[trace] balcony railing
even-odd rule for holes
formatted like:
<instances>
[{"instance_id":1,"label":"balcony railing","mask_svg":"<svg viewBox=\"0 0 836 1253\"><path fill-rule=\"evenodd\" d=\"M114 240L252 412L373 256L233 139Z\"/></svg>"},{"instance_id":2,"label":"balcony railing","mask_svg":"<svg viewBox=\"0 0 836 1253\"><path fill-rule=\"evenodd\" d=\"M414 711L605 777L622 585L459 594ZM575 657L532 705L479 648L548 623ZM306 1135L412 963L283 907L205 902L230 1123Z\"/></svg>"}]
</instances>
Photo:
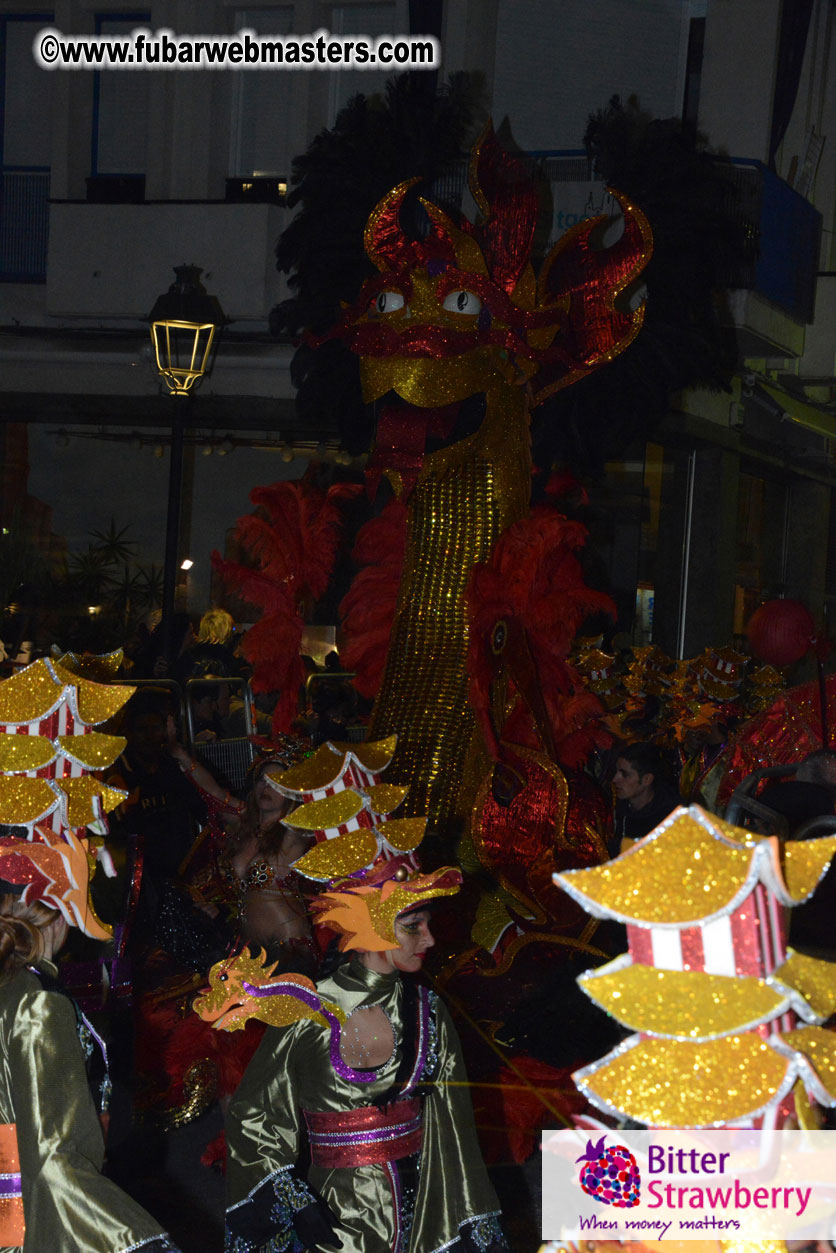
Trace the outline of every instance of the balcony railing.
<instances>
[{"instance_id":1,"label":"balcony railing","mask_svg":"<svg viewBox=\"0 0 836 1253\"><path fill-rule=\"evenodd\" d=\"M48 168L7 168L0 171L0 281L13 282L45 282L48 238L50 172Z\"/></svg>"},{"instance_id":2,"label":"balcony railing","mask_svg":"<svg viewBox=\"0 0 836 1253\"><path fill-rule=\"evenodd\" d=\"M741 221L756 224L758 236L738 280L729 285L751 290L779 307L795 321L803 324L813 322L822 224L821 215L809 201L761 163L753 160L734 159L730 167L731 180L736 192L736 205L731 208Z\"/></svg>"},{"instance_id":3,"label":"balcony railing","mask_svg":"<svg viewBox=\"0 0 836 1253\"><path fill-rule=\"evenodd\" d=\"M728 287L750 289L771 302L801 325L813 320L822 218L807 200L759 162L743 159L721 163L729 177L728 212L750 230L750 246L733 272L723 277ZM42 282L45 278L49 213L49 170L8 168L0 172L0 281ZM551 184L554 213L550 242L575 221L599 209L604 184L598 183L600 194L590 193L596 182L594 171L584 152L530 152L524 162ZM464 159L434 183L428 195L460 208L467 184L467 163Z\"/></svg>"}]
</instances>

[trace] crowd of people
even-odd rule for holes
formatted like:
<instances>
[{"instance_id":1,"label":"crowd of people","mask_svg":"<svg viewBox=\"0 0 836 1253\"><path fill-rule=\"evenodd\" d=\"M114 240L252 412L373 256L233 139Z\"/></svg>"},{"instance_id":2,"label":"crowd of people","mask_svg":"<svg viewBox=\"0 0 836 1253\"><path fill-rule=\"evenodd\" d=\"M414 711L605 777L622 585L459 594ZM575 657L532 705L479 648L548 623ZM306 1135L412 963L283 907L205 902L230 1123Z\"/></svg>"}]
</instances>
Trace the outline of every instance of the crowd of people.
<instances>
[{"instance_id":1,"label":"crowd of people","mask_svg":"<svg viewBox=\"0 0 836 1253\"><path fill-rule=\"evenodd\" d=\"M247 667L236 650L230 615L212 610L195 631L184 622L166 662L153 632L130 660L130 680L142 680L113 730L126 744L105 777L124 797L110 817L107 849L118 871L114 881L97 869L90 882L93 914L128 926L133 967L131 1015L111 1015L111 1066L131 1083L129 1120L142 1116L164 1129L182 1125L214 1105L225 1111L225 1141L206 1145L205 1161L227 1171L227 1247L231 1252L342 1248L347 1252L507 1250L498 1203L482 1161L470 1106L461 1047L447 1009L419 977L433 943L433 910L462 880L453 866L422 875L404 858L342 882L315 885L295 869L313 837L285 823L291 803L275 779L326 739L342 738L363 715L334 654L324 669L310 665L293 734L280 736L245 717ZM0 839L0 1048L7 1076L0 1084L0 1155L19 1204L0 1233L3 1247L96 1251L141 1249L156 1253L176 1247L157 1222L105 1175L102 1124L84 1074L103 1020L92 1026L60 988L58 972L68 929L56 895L31 902L33 874L5 854L16 834L7 828ZM716 781L734 743L736 716L729 703L703 691L665 722L657 696L634 685L630 698L609 709L611 744L602 743L586 767L587 779L611 798L611 824L601 834L612 858L655 829L678 805L697 803L722 814ZM765 782L743 820L763 831L803 839L809 820L836 816L836 753L825 747ZM218 1014L194 1014L210 976L246 953L250 1007L234 1032L218 1030ZM822 902L799 910L794 940L815 949L828 946ZM246 746L249 769L231 782L206 749L235 741ZM73 963L89 957L92 931L67 945ZM130 1124L119 1133L130 1147ZM99 1066L96 1093L105 1091Z\"/></svg>"}]
</instances>

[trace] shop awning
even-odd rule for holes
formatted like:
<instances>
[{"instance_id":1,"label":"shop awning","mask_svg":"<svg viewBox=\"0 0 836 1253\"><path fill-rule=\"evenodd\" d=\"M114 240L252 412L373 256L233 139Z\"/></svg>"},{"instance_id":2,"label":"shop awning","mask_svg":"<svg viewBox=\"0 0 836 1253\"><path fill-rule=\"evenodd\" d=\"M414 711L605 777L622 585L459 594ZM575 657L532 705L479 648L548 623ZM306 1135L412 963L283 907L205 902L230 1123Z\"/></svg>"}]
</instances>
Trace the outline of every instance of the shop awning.
<instances>
[{"instance_id":1,"label":"shop awning","mask_svg":"<svg viewBox=\"0 0 836 1253\"><path fill-rule=\"evenodd\" d=\"M759 381L758 387L776 403L792 421L813 431L826 439L836 441L836 415L801 399L782 389L771 386Z\"/></svg>"}]
</instances>

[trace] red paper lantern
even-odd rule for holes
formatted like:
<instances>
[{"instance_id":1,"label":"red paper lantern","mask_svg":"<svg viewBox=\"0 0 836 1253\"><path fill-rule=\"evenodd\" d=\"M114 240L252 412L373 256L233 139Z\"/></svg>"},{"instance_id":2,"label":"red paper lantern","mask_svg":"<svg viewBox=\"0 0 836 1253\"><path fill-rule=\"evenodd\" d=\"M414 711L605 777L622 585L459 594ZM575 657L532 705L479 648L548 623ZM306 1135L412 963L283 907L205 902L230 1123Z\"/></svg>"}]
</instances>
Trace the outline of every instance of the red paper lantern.
<instances>
[{"instance_id":1,"label":"red paper lantern","mask_svg":"<svg viewBox=\"0 0 836 1253\"><path fill-rule=\"evenodd\" d=\"M754 612L747 626L747 633L752 651L765 663L778 667L788 666L800 660L816 642L816 629L811 613L803 603L795 600L777 599L764 603Z\"/></svg>"}]
</instances>

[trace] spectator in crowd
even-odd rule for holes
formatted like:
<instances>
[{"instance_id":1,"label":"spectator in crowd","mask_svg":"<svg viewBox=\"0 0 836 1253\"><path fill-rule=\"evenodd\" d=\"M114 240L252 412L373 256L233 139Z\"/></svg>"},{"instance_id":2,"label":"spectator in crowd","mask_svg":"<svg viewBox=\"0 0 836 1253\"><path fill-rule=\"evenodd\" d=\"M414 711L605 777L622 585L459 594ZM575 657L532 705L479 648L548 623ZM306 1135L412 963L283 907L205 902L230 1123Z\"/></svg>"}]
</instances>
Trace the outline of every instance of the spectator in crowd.
<instances>
[{"instance_id":1,"label":"spectator in crowd","mask_svg":"<svg viewBox=\"0 0 836 1253\"><path fill-rule=\"evenodd\" d=\"M164 623L160 621L154 628L144 649L135 656L132 678L172 679L182 685L192 674L194 667L190 650L195 638L191 620L187 613L175 613L172 617L169 649L170 657L166 657L164 649L165 639Z\"/></svg>"},{"instance_id":2,"label":"spectator in crowd","mask_svg":"<svg viewBox=\"0 0 836 1253\"><path fill-rule=\"evenodd\" d=\"M608 848L611 857L626 849L636 840L648 834L681 802L678 793L669 778L666 764L658 748L650 743L636 743L624 747L619 751L613 783L615 797L614 832Z\"/></svg>"},{"instance_id":3,"label":"spectator in crowd","mask_svg":"<svg viewBox=\"0 0 836 1253\"><path fill-rule=\"evenodd\" d=\"M205 820L205 807L167 752L166 720L170 710L165 690L151 691L147 688L135 695L128 704L122 729L128 744L114 765L107 780L112 786L124 789L128 794L116 814L114 825L124 833L144 837L145 876L157 881L176 878L181 864L189 853L196 834L195 823Z\"/></svg>"},{"instance_id":4,"label":"spectator in crowd","mask_svg":"<svg viewBox=\"0 0 836 1253\"><path fill-rule=\"evenodd\" d=\"M230 715L230 685L222 681L205 681L191 683L188 688L188 699L191 704L193 724L193 737L195 742L210 741L225 738L227 721Z\"/></svg>"},{"instance_id":5,"label":"spectator in crowd","mask_svg":"<svg viewBox=\"0 0 836 1253\"><path fill-rule=\"evenodd\" d=\"M235 622L231 615L223 609L214 608L206 612L201 619L196 636L189 649L192 665L192 677L198 677L204 675L238 675L241 670L240 659L236 657L234 647Z\"/></svg>"}]
</instances>

